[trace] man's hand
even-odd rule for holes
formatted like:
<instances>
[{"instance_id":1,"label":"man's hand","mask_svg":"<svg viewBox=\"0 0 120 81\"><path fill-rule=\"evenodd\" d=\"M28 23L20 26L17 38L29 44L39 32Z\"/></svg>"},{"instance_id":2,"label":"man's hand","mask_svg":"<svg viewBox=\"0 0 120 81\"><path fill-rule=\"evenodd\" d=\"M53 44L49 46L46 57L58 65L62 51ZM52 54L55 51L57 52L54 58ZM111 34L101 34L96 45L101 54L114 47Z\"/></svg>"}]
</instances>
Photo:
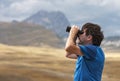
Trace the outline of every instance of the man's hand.
<instances>
[{"instance_id":1,"label":"man's hand","mask_svg":"<svg viewBox=\"0 0 120 81\"><path fill-rule=\"evenodd\" d=\"M71 27L70 34L73 39L75 39L77 36L77 34L79 30L79 27L74 25Z\"/></svg>"}]
</instances>

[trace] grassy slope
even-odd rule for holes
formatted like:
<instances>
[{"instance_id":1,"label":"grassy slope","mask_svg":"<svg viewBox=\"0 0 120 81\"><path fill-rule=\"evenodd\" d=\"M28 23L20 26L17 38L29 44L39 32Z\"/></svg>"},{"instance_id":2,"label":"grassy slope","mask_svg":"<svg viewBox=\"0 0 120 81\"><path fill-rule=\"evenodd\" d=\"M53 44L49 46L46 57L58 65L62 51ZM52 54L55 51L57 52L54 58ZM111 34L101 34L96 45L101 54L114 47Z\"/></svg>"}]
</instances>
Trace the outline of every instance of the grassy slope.
<instances>
[{"instance_id":1,"label":"grassy slope","mask_svg":"<svg viewBox=\"0 0 120 81\"><path fill-rule=\"evenodd\" d=\"M42 48L33 47L11 46L0 45L0 81L73 81L73 76L75 64L75 60L72 60L65 58L65 53L63 49L59 49L48 47L40 47ZM109 56L106 60L105 68L104 70L103 77L103 81L118 81L120 78L119 79L120 71L119 67L120 67L119 61L120 63L119 57L120 59L120 55L116 54L117 55L118 55L116 59L112 58L109 54Z\"/></svg>"}]
</instances>

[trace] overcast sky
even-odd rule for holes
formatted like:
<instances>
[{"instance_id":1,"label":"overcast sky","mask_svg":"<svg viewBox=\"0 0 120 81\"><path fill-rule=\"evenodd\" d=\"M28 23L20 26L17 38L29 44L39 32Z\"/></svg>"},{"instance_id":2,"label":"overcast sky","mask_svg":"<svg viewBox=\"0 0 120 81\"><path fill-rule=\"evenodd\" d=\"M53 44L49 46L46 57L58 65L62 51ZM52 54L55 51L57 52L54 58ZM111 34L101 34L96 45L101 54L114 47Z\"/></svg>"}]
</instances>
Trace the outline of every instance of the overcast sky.
<instances>
[{"instance_id":1,"label":"overcast sky","mask_svg":"<svg viewBox=\"0 0 120 81\"><path fill-rule=\"evenodd\" d=\"M97 18L104 17L102 16L106 15L104 16L109 15L108 17L110 17L111 15L108 14L112 14L114 15L111 16L118 15L116 16L119 17L120 17L120 0L0 0L0 21L7 21L16 20L20 21L37 12L40 10L57 11L62 11L67 17L71 23L72 23L82 20L80 21L89 20L93 20ZM117 19L113 18L111 18L115 20L114 21ZM117 32L120 33L120 31Z\"/></svg>"},{"instance_id":2,"label":"overcast sky","mask_svg":"<svg viewBox=\"0 0 120 81\"><path fill-rule=\"evenodd\" d=\"M105 13L112 12L114 12L120 15L120 0L0 0L0 20L3 21L8 21L14 19L20 20L26 18L26 17L35 13L40 10L47 10L49 11L54 10L63 11L67 17L68 17L70 21L76 21L80 19L82 20L83 19L90 19L101 15Z\"/></svg>"}]
</instances>

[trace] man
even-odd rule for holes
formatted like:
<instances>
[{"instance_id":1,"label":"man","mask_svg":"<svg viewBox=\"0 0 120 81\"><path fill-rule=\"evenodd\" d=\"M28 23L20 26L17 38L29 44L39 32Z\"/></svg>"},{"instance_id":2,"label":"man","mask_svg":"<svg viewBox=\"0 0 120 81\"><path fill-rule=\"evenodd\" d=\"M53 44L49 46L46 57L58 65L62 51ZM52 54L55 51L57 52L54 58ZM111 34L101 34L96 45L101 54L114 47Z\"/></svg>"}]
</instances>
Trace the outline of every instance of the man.
<instances>
[{"instance_id":1,"label":"man","mask_svg":"<svg viewBox=\"0 0 120 81\"><path fill-rule=\"evenodd\" d=\"M101 31L101 27L99 25L91 23L85 23L87 24L83 25L82 30L80 30L84 33L82 34L78 34L78 31L80 31L78 26L72 26L67 40L65 48L66 52L66 57L73 59L77 59L75 72L74 75L74 81L101 81L102 73L104 65L104 61L105 59L104 54L100 46L101 43L104 37L103 33ZM76 40L79 39L79 45L76 44Z\"/></svg>"}]
</instances>

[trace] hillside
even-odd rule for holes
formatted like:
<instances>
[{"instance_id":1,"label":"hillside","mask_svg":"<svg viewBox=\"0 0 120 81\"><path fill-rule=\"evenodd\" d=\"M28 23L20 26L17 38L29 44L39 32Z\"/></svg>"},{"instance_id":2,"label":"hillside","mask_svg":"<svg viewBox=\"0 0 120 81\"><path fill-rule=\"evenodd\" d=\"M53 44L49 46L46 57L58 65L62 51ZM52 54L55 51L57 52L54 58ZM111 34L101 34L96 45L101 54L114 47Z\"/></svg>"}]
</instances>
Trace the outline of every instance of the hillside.
<instances>
[{"instance_id":1,"label":"hillside","mask_svg":"<svg viewBox=\"0 0 120 81\"><path fill-rule=\"evenodd\" d=\"M56 34L42 26L34 24L23 23L13 22L15 23L0 22L0 43L11 45L17 45L32 46L44 46L42 45L46 46L46 45L48 46L59 47L63 46L63 43L61 39L56 36Z\"/></svg>"},{"instance_id":2,"label":"hillside","mask_svg":"<svg viewBox=\"0 0 120 81\"><path fill-rule=\"evenodd\" d=\"M32 46L44 46L42 45L46 46L59 47L64 47L64 43L62 39L57 36L55 32L51 31L50 29L46 29L46 28L40 25L36 24L21 22L15 22L9 23L11 22L7 23L9 22L0 22L0 43L11 45ZM120 36L113 36L111 37L106 37L103 41L101 46L106 50L113 51L117 51L117 52L119 51L120 53ZM66 35L68 34L65 31ZM63 30L62 33L64 32Z\"/></svg>"}]
</instances>

